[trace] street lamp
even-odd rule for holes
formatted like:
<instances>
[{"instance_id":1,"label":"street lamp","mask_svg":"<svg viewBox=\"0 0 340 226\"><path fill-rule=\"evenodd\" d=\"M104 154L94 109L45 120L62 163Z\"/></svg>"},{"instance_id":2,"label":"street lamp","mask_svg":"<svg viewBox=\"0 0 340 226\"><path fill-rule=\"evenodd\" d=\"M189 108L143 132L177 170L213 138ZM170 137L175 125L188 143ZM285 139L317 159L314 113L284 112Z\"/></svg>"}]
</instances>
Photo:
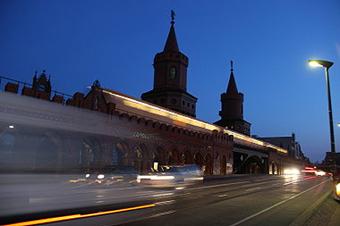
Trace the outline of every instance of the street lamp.
<instances>
[{"instance_id":1,"label":"street lamp","mask_svg":"<svg viewBox=\"0 0 340 226\"><path fill-rule=\"evenodd\" d=\"M325 70L325 75L327 88L328 104L329 119L330 133L331 151L333 153L335 153L335 147L334 130L333 125L332 106L331 101L330 86L329 73L329 69L333 64L333 62L322 60L309 60L308 62L311 67L323 67Z\"/></svg>"}]
</instances>

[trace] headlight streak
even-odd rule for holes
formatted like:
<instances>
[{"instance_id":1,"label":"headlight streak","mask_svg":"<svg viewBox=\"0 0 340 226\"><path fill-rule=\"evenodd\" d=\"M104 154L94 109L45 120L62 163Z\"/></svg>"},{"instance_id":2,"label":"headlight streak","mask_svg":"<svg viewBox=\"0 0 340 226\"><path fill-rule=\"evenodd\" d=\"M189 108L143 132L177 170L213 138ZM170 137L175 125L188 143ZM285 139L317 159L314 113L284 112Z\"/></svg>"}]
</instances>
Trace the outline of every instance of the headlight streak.
<instances>
[{"instance_id":1,"label":"headlight streak","mask_svg":"<svg viewBox=\"0 0 340 226\"><path fill-rule=\"evenodd\" d=\"M300 175L300 170L296 168L286 168L285 170L284 168L283 174L286 175Z\"/></svg>"},{"instance_id":2,"label":"headlight streak","mask_svg":"<svg viewBox=\"0 0 340 226\"><path fill-rule=\"evenodd\" d=\"M176 178L173 176L169 176L153 175L138 175L137 178L137 182L139 183L142 182L140 181L144 179L149 180L173 180Z\"/></svg>"},{"instance_id":3,"label":"headlight streak","mask_svg":"<svg viewBox=\"0 0 340 226\"><path fill-rule=\"evenodd\" d=\"M99 174L98 176L97 174L97 179L104 179L105 175L101 174Z\"/></svg>"}]
</instances>

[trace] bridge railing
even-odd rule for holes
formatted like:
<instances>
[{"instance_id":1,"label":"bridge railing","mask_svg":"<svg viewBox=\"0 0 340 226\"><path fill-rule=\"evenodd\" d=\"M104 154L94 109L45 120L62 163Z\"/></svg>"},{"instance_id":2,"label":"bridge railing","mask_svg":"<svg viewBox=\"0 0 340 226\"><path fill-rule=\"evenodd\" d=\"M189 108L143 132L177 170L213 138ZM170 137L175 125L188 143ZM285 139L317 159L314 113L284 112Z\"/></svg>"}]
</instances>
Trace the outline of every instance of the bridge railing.
<instances>
[{"instance_id":1,"label":"bridge railing","mask_svg":"<svg viewBox=\"0 0 340 226\"><path fill-rule=\"evenodd\" d=\"M21 81L4 76L0 76L0 90L1 92L8 91L13 93L22 94L22 91L24 87L31 88L34 86L30 83ZM51 97L53 97L55 95L61 96L65 99L70 98L73 96L56 90L51 90ZM7 91L6 89L7 87Z\"/></svg>"}]
</instances>

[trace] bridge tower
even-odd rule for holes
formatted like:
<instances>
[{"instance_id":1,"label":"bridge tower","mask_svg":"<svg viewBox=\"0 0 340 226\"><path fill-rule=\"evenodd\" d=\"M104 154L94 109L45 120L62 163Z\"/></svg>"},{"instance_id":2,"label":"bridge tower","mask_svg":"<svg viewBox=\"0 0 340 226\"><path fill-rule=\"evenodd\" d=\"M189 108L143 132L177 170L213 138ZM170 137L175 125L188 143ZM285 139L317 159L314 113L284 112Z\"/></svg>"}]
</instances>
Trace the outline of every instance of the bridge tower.
<instances>
[{"instance_id":1,"label":"bridge tower","mask_svg":"<svg viewBox=\"0 0 340 226\"><path fill-rule=\"evenodd\" d=\"M197 98L187 92L187 77L188 57L181 52L180 52L177 41L174 24L175 24L174 18L175 14L171 10L171 24L167 39L163 51L155 55L153 64L154 70L154 84L152 90L144 93L140 96L144 100L156 104L193 117L196 117L196 106Z\"/></svg>"},{"instance_id":2,"label":"bridge tower","mask_svg":"<svg viewBox=\"0 0 340 226\"><path fill-rule=\"evenodd\" d=\"M251 124L243 119L243 102L244 98L243 93L239 92L238 91L233 71L233 61L231 61L231 68L229 81L226 92L221 94L221 110L218 115L222 116L220 120L214 123L215 124L244 134L250 136L250 128Z\"/></svg>"}]
</instances>

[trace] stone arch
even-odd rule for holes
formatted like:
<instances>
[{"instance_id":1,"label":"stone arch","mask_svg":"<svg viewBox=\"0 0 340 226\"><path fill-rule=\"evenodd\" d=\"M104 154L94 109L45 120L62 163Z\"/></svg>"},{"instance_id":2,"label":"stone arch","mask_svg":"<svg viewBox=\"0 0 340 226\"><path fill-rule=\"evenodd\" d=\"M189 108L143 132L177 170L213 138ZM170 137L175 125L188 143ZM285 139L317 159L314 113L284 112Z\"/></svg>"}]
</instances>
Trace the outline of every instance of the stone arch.
<instances>
[{"instance_id":1,"label":"stone arch","mask_svg":"<svg viewBox=\"0 0 340 226\"><path fill-rule=\"evenodd\" d=\"M195 164L202 168L204 164L204 160L202 154L199 152L197 152L196 154L195 152L194 159Z\"/></svg>"},{"instance_id":2,"label":"stone arch","mask_svg":"<svg viewBox=\"0 0 340 226\"><path fill-rule=\"evenodd\" d=\"M138 118L137 121L138 124L142 124L145 123L146 120L145 119L141 117L142 118Z\"/></svg>"},{"instance_id":3,"label":"stone arch","mask_svg":"<svg viewBox=\"0 0 340 226\"><path fill-rule=\"evenodd\" d=\"M133 161L133 165L137 171L137 172L141 173L145 171L143 164L143 150L141 146L138 145L134 147L132 156L134 160Z\"/></svg>"},{"instance_id":4,"label":"stone arch","mask_svg":"<svg viewBox=\"0 0 340 226\"><path fill-rule=\"evenodd\" d=\"M167 164L170 165L178 165L179 163L179 153L177 149L176 148L172 148L171 150L167 152Z\"/></svg>"},{"instance_id":5,"label":"stone arch","mask_svg":"<svg viewBox=\"0 0 340 226\"><path fill-rule=\"evenodd\" d=\"M125 113L121 113L119 116L119 119L125 119L129 120L130 118L129 114Z\"/></svg>"},{"instance_id":6,"label":"stone arch","mask_svg":"<svg viewBox=\"0 0 340 226\"><path fill-rule=\"evenodd\" d=\"M258 156L251 156L247 158L244 163L242 169L243 172L249 174L260 174L265 173L265 169L264 165L261 160Z\"/></svg>"},{"instance_id":7,"label":"stone arch","mask_svg":"<svg viewBox=\"0 0 340 226\"><path fill-rule=\"evenodd\" d=\"M145 120L145 126L147 126L153 123L153 121L149 119L147 120Z\"/></svg>"},{"instance_id":8,"label":"stone arch","mask_svg":"<svg viewBox=\"0 0 340 226\"><path fill-rule=\"evenodd\" d=\"M224 154L221 158L220 173L221 175L225 175L226 173L226 165L227 161L225 160L227 160L225 155Z\"/></svg>"},{"instance_id":9,"label":"stone arch","mask_svg":"<svg viewBox=\"0 0 340 226\"><path fill-rule=\"evenodd\" d=\"M194 163L194 159L192 153L188 150L184 152L184 164L192 164Z\"/></svg>"},{"instance_id":10,"label":"stone arch","mask_svg":"<svg viewBox=\"0 0 340 226\"><path fill-rule=\"evenodd\" d=\"M158 148L157 146L155 157L158 159L154 159L158 161L160 165L165 165L166 163L166 153L164 148L159 146Z\"/></svg>"},{"instance_id":11,"label":"stone arch","mask_svg":"<svg viewBox=\"0 0 340 226\"><path fill-rule=\"evenodd\" d=\"M128 146L125 142L121 141L120 141L116 143L115 147L118 153L117 152L118 158L118 164L125 165L129 165L129 158L134 158L130 156L131 154Z\"/></svg>"},{"instance_id":12,"label":"stone arch","mask_svg":"<svg viewBox=\"0 0 340 226\"><path fill-rule=\"evenodd\" d=\"M37 147L36 155L35 160L35 168L42 171L55 171L57 170L58 154L59 150L58 145L53 139L53 135L51 136L48 134L44 134L39 140Z\"/></svg>"},{"instance_id":13,"label":"stone arch","mask_svg":"<svg viewBox=\"0 0 340 226\"><path fill-rule=\"evenodd\" d=\"M269 166L269 174L273 174L274 175L279 174L278 164L274 161L273 160Z\"/></svg>"},{"instance_id":14,"label":"stone arch","mask_svg":"<svg viewBox=\"0 0 340 226\"><path fill-rule=\"evenodd\" d=\"M159 122L155 121L154 123L153 121L152 127L155 128L159 128L159 127L161 124Z\"/></svg>"},{"instance_id":15,"label":"stone arch","mask_svg":"<svg viewBox=\"0 0 340 226\"><path fill-rule=\"evenodd\" d=\"M160 130L163 130L167 128L167 125L163 123L161 123L159 127Z\"/></svg>"},{"instance_id":16,"label":"stone arch","mask_svg":"<svg viewBox=\"0 0 340 226\"><path fill-rule=\"evenodd\" d=\"M205 162L204 160L205 164L204 163L205 167L204 173L207 175L212 175L213 173L213 159L210 153L208 153L205 157Z\"/></svg>"}]
</instances>

